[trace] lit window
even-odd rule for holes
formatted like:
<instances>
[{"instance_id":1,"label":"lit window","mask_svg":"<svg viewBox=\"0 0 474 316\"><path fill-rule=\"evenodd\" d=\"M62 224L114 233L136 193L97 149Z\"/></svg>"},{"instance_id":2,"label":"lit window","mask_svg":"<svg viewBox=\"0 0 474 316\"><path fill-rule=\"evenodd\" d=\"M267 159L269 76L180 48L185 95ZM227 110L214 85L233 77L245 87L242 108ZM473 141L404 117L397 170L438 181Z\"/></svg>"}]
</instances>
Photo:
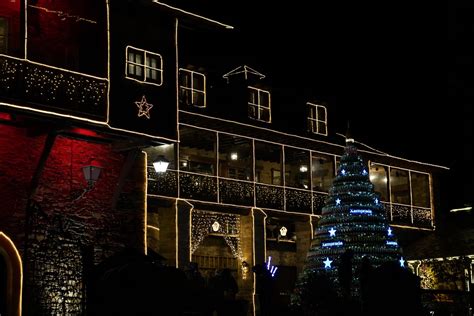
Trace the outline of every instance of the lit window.
<instances>
[{"instance_id":1,"label":"lit window","mask_svg":"<svg viewBox=\"0 0 474 316\"><path fill-rule=\"evenodd\" d=\"M248 87L249 89L248 112L249 117L253 119L270 123L271 121L271 110L270 93L267 91L252 87Z\"/></svg>"},{"instance_id":2,"label":"lit window","mask_svg":"<svg viewBox=\"0 0 474 316\"><path fill-rule=\"evenodd\" d=\"M206 86L205 75L197 72L185 69L179 69L180 89L180 101L186 105L191 105L202 108L206 107Z\"/></svg>"},{"instance_id":3,"label":"lit window","mask_svg":"<svg viewBox=\"0 0 474 316\"><path fill-rule=\"evenodd\" d=\"M151 84L160 85L162 84L163 76L162 63L162 59L161 55L143 50L139 49L129 46L127 46L126 51L126 78L134 80Z\"/></svg>"},{"instance_id":4,"label":"lit window","mask_svg":"<svg viewBox=\"0 0 474 316\"><path fill-rule=\"evenodd\" d=\"M6 18L0 17L0 53L5 53L7 52L8 32L8 26Z\"/></svg>"},{"instance_id":5,"label":"lit window","mask_svg":"<svg viewBox=\"0 0 474 316\"><path fill-rule=\"evenodd\" d=\"M308 126L309 130L313 133L324 135L327 135L327 112L325 107L321 105L311 104L313 103L306 103L309 107Z\"/></svg>"}]
</instances>

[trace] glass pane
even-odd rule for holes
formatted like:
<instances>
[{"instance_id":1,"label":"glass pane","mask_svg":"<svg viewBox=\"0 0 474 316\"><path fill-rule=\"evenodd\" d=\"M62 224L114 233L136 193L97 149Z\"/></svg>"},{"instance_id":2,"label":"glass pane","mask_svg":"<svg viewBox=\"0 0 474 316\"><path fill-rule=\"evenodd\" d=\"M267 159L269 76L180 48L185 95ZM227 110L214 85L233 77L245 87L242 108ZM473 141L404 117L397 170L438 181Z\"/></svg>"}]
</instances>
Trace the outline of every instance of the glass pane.
<instances>
[{"instance_id":1,"label":"glass pane","mask_svg":"<svg viewBox=\"0 0 474 316\"><path fill-rule=\"evenodd\" d=\"M261 107L268 108L270 107L270 104L269 93L268 93L264 91L260 91L260 103Z\"/></svg>"},{"instance_id":2,"label":"glass pane","mask_svg":"<svg viewBox=\"0 0 474 316\"><path fill-rule=\"evenodd\" d=\"M282 171L282 165L281 161L282 151L281 146L262 142L255 141L255 172L259 175L257 181L261 183L268 184L274 184L281 185L282 183L281 175L278 175L275 171ZM278 176L281 178L272 181L273 178Z\"/></svg>"},{"instance_id":3,"label":"glass pane","mask_svg":"<svg viewBox=\"0 0 474 316\"><path fill-rule=\"evenodd\" d=\"M204 82L204 76L203 76L199 74L194 74L193 78L194 80L193 85L193 89L201 91L205 91Z\"/></svg>"},{"instance_id":4,"label":"glass pane","mask_svg":"<svg viewBox=\"0 0 474 316\"><path fill-rule=\"evenodd\" d=\"M389 201L388 181L387 172L388 167L383 166L375 164L371 164L370 169L369 167L370 180L374 186L374 190L379 194L382 201Z\"/></svg>"},{"instance_id":5,"label":"glass pane","mask_svg":"<svg viewBox=\"0 0 474 316\"><path fill-rule=\"evenodd\" d=\"M257 102L257 94L258 94L257 90L249 88L249 98L248 102L252 104L257 104L258 100Z\"/></svg>"},{"instance_id":6,"label":"glass pane","mask_svg":"<svg viewBox=\"0 0 474 316\"><path fill-rule=\"evenodd\" d=\"M390 175L391 200L392 203L397 203L410 205L410 186L408 174L408 171L398 169L394 168L391 168Z\"/></svg>"},{"instance_id":7,"label":"glass pane","mask_svg":"<svg viewBox=\"0 0 474 316\"><path fill-rule=\"evenodd\" d=\"M429 181L429 177L427 174L423 174L414 172L411 172L412 196L413 202L412 200L413 205L423 207L430 208L430 196Z\"/></svg>"},{"instance_id":8,"label":"glass pane","mask_svg":"<svg viewBox=\"0 0 474 316\"><path fill-rule=\"evenodd\" d=\"M320 106L318 107L317 108L317 114L318 118L316 119L324 121L326 120L326 109L324 107Z\"/></svg>"},{"instance_id":9,"label":"glass pane","mask_svg":"<svg viewBox=\"0 0 474 316\"><path fill-rule=\"evenodd\" d=\"M265 122L269 122L270 120L270 110L267 108L260 108L259 110L260 114L259 119L265 121Z\"/></svg>"},{"instance_id":10,"label":"glass pane","mask_svg":"<svg viewBox=\"0 0 474 316\"><path fill-rule=\"evenodd\" d=\"M306 151L289 147L285 147L285 186L300 188L305 189L309 189L309 151Z\"/></svg>"},{"instance_id":11,"label":"glass pane","mask_svg":"<svg viewBox=\"0 0 474 316\"><path fill-rule=\"evenodd\" d=\"M317 132L321 134L326 134L326 123L319 121L318 124L318 130Z\"/></svg>"},{"instance_id":12,"label":"glass pane","mask_svg":"<svg viewBox=\"0 0 474 316\"><path fill-rule=\"evenodd\" d=\"M189 72L181 69L179 78L180 82L180 86L190 88L191 86L191 81L190 79L191 77Z\"/></svg>"},{"instance_id":13,"label":"glass pane","mask_svg":"<svg viewBox=\"0 0 474 316\"><path fill-rule=\"evenodd\" d=\"M334 158L333 156L317 153L313 153L312 158L312 180L313 190L317 191L328 192L332 184L334 177Z\"/></svg>"},{"instance_id":14,"label":"glass pane","mask_svg":"<svg viewBox=\"0 0 474 316\"><path fill-rule=\"evenodd\" d=\"M219 134L219 176L243 180L253 181L253 154L252 141L249 139L223 134Z\"/></svg>"},{"instance_id":15,"label":"glass pane","mask_svg":"<svg viewBox=\"0 0 474 316\"><path fill-rule=\"evenodd\" d=\"M180 170L182 170L209 175L215 175L216 165L216 133L198 129L186 127L181 127L180 132Z\"/></svg>"}]
</instances>

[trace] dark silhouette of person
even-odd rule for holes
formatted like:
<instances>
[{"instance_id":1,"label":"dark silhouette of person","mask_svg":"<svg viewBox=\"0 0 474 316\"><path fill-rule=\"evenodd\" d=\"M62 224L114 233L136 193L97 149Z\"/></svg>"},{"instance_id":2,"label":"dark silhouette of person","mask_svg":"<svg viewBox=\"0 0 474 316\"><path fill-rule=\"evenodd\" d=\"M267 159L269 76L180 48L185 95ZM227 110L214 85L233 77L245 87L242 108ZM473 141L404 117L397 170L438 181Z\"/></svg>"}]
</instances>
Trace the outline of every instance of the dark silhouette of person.
<instances>
[{"instance_id":1,"label":"dark silhouette of person","mask_svg":"<svg viewBox=\"0 0 474 316\"><path fill-rule=\"evenodd\" d=\"M366 311L368 307L368 303L370 299L370 286L371 280L373 273L373 268L368 257L364 256L362 259L359 269L359 284L361 304L362 311Z\"/></svg>"},{"instance_id":2,"label":"dark silhouette of person","mask_svg":"<svg viewBox=\"0 0 474 316\"><path fill-rule=\"evenodd\" d=\"M348 299L351 297L352 275L352 266L353 252L351 249L347 249L340 257L341 263L338 269L338 273L339 281L341 287L342 293L344 298Z\"/></svg>"}]
</instances>

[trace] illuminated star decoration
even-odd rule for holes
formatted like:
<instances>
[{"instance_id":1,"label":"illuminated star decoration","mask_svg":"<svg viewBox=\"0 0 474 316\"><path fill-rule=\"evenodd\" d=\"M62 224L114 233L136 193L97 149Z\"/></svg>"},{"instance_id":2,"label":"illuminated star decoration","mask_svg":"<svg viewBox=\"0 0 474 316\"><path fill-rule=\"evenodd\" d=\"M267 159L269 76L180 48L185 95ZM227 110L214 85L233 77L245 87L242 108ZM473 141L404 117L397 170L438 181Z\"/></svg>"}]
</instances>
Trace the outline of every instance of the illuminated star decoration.
<instances>
[{"instance_id":1,"label":"illuminated star decoration","mask_svg":"<svg viewBox=\"0 0 474 316\"><path fill-rule=\"evenodd\" d=\"M346 173L346 172L343 168L341 171L342 176L343 175L347 174Z\"/></svg>"},{"instance_id":2,"label":"illuminated star decoration","mask_svg":"<svg viewBox=\"0 0 474 316\"><path fill-rule=\"evenodd\" d=\"M134 102L137 106L139 109L138 113L138 117L144 116L149 119L150 119L150 109L153 108L153 105L149 103L148 104L146 98L143 94L141 101L138 101Z\"/></svg>"},{"instance_id":3,"label":"illuminated star decoration","mask_svg":"<svg viewBox=\"0 0 474 316\"><path fill-rule=\"evenodd\" d=\"M388 236L392 236L392 230L389 226L387 232L388 230Z\"/></svg>"},{"instance_id":4,"label":"illuminated star decoration","mask_svg":"<svg viewBox=\"0 0 474 316\"><path fill-rule=\"evenodd\" d=\"M330 237L333 236L335 237L335 234L337 230L336 230L333 228L331 228L328 232L330 233Z\"/></svg>"},{"instance_id":5,"label":"illuminated star decoration","mask_svg":"<svg viewBox=\"0 0 474 316\"><path fill-rule=\"evenodd\" d=\"M364 169L362 172L363 175L367 175L367 171Z\"/></svg>"},{"instance_id":6,"label":"illuminated star decoration","mask_svg":"<svg viewBox=\"0 0 474 316\"><path fill-rule=\"evenodd\" d=\"M374 202L375 200L375 204L378 204L379 202L378 198L375 198Z\"/></svg>"},{"instance_id":7,"label":"illuminated star decoration","mask_svg":"<svg viewBox=\"0 0 474 316\"><path fill-rule=\"evenodd\" d=\"M400 260L399 259L400 265L401 267L405 267L404 266L405 261L402 256Z\"/></svg>"},{"instance_id":8,"label":"illuminated star decoration","mask_svg":"<svg viewBox=\"0 0 474 316\"><path fill-rule=\"evenodd\" d=\"M322 262L325 264L325 268L331 268L331 263L334 262L327 257L325 261Z\"/></svg>"},{"instance_id":9,"label":"illuminated star decoration","mask_svg":"<svg viewBox=\"0 0 474 316\"><path fill-rule=\"evenodd\" d=\"M336 205L340 205L341 200L338 198L336 200Z\"/></svg>"}]
</instances>

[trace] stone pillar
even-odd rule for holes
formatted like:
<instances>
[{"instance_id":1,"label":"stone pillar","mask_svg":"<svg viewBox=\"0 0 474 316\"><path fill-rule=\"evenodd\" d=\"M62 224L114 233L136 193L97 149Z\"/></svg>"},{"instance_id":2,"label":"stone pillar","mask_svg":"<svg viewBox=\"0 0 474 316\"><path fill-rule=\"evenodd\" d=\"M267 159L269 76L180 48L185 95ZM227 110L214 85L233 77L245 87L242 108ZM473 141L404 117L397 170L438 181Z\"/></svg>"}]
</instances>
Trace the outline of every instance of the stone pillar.
<instances>
[{"instance_id":1,"label":"stone pillar","mask_svg":"<svg viewBox=\"0 0 474 316\"><path fill-rule=\"evenodd\" d=\"M191 211L193 206L189 203L185 201L177 201L177 210L176 214L177 218L177 236L178 256L177 260L179 268L183 268L189 264L191 259L190 256L191 238L190 234L191 230Z\"/></svg>"},{"instance_id":2,"label":"stone pillar","mask_svg":"<svg viewBox=\"0 0 474 316\"><path fill-rule=\"evenodd\" d=\"M239 286L239 298L247 300L249 303L249 310L253 310L253 293L254 289L253 286L254 284L253 279L254 275L252 271L253 261L253 234L251 233L253 230L253 218L251 214L241 216L241 225L240 240L242 252L242 260L248 264L248 271L244 280L243 275L242 266L240 260L239 261L238 274L239 278L238 282Z\"/></svg>"},{"instance_id":3,"label":"stone pillar","mask_svg":"<svg viewBox=\"0 0 474 316\"><path fill-rule=\"evenodd\" d=\"M159 240L158 244L159 254L163 256L166 260L166 264L170 266L177 266L177 245L176 241L177 233L177 215L176 217L177 210L176 205L177 201L174 201L168 204L161 204L153 207L153 211L149 206L149 213L157 213L158 218L159 222ZM155 216L151 216L150 219L156 218Z\"/></svg>"},{"instance_id":4,"label":"stone pillar","mask_svg":"<svg viewBox=\"0 0 474 316\"><path fill-rule=\"evenodd\" d=\"M302 272L306 261L308 251L311 245L311 227L310 222L311 218L308 218L308 221L301 222L296 220L295 225L295 232L297 237L296 260L297 270L298 274Z\"/></svg>"},{"instance_id":5,"label":"stone pillar","mask_svg":"<svg viewBox=\"0 0 474 316\"><path fill-rule=\"evenodd\" d=\"M254 265L259 264L264 264L266 257L266 251L265 228L265 222L266 214L260 209L255 208L252 210L253 218L253 229L254 247L253 252L254 250Z\"/></svg>"}]
</instances>

